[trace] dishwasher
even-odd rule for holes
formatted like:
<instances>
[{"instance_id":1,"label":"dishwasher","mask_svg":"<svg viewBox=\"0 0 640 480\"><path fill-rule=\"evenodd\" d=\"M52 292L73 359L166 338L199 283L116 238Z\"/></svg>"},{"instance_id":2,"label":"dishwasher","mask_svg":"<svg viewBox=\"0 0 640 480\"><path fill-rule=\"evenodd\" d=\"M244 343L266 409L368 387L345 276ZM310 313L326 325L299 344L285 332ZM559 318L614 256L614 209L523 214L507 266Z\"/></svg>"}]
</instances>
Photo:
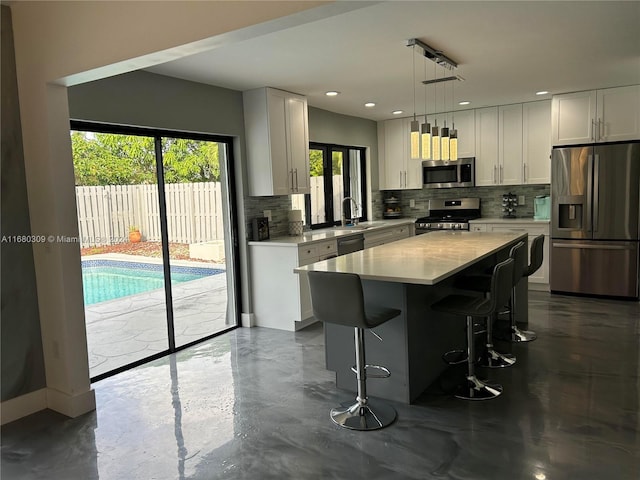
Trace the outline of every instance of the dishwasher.
<instances>
[{"instance_id":1,"label":"dishwasher","mask_svg":"<svg viewBox=\"0 0 640 480\"><path fill-rule=\"evenodd\" d=\"M356 235L350 235L345 238L337 238L337 255L339 256L350 253L362 250L364 249L364 234L360 234Z\"/></svg>"}]
</instances>

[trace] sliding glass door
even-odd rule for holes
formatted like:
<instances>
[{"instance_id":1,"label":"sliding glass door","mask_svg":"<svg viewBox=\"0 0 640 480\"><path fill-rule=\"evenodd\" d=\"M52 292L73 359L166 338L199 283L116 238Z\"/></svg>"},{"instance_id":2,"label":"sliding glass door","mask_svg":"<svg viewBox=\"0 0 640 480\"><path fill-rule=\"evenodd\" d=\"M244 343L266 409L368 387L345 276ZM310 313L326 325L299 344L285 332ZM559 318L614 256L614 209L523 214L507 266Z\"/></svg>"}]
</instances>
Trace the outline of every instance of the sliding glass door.
<instances>
[{"instance_id":1,"label":"sliding glass door","mask_svg":"<svg viewBox=\"0 0 640 480\"><path fill-rule=\"evenodd\" d=\"M91 378L95 380L191 344L237 326L237 303L234 237L236 233L232 184L231 141L212 137L90 124L73 122L72 136L84 288ZM110 290L113 294L93 298L96 291L103 295ZM125 283L136 285L131 289L124 288Z\"/></svg>"}]
</instances>

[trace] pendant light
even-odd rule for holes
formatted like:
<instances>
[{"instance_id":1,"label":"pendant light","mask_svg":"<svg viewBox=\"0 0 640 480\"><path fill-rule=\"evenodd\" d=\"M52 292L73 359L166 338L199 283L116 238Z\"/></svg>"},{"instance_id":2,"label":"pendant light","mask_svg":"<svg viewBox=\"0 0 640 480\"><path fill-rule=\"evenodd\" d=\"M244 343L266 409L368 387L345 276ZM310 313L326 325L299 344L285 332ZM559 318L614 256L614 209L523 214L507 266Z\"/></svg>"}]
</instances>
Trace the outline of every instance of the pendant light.
<instances>
[{"instance_id":1,"label":"pendant light","mask_svg":"<svg viewBox=\"0 0 640 480\"><path fill-rule=\"evenodd\" d=\"M457 131L455 127L455 81L452 84L452 129L450 133L450 161L458 161L458 146Z\"/></svg>"},{"instance_id":2,"label":"pendant light","mask_svg":"<svg viewBox=\"0 0 640 480\"><path fill-rule=\"evenodd\" d=\"M434 120L435 124L432 130L432 160L436 161L440 161L440 142L439 129L437 123L437 115ZM437 82L434 86L434 103L436 114L437 112ZM434 62L434 79L435 77L436 65Z\"/></svg>"},{"instance_id":3,"label":"pendant light","mask_svg":"<svg viewBox=\"0 0 640 480\"><path fill-rule=\"evenodd\" d=\"M449 129L447 126L446 114L445 113L444 127L441 132L441 161L449 161ZM444 86L443 101L443 109L446 110L446 86ZM444 71L443 74L444 77Z\"/></svg>"},{"instance_id":4,"label":"pendant light","mask_svg":"<svg viewBox=\"0 0 640 480\"><path fill-rule=\"evenodd\" d=\"M419 123L416 118L416 98L415 75L415 44L412 50L412 63L413 67L412 72L413 100L413 120L410 125L410 155L411 159L420 159L420 134Z\"/></svg>"},{"instance_id":5,"label":"pendant light","mask_svg":"<svg viewBox=\"0 0 640 480\"><path fill-rule=\"evenodd\" d=\"M421 126L421 142L422 160L431 160L431 126L427 119L427 84L423 82L424 88L424 97L425 101L424 118L424 122ZM424 77L426 80L426 73L427 69L426 64L426 58L424 64Z\"/></svg>"}]
</instances>

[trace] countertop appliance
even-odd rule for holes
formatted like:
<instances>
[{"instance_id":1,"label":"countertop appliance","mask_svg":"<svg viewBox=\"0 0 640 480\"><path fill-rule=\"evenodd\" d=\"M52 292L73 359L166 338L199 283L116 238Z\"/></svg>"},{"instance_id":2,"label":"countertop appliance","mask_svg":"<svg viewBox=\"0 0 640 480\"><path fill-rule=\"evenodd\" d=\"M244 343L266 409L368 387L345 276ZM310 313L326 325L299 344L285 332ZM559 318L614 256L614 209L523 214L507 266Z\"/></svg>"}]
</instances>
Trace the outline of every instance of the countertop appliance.
<instances>
[{"instance_id":1,"label":"countertop appliance","mask_svg":"<svg viewBox=\"0 0 640 480\"><path fill-rule=\"evenodd\" d=\"M443 161L428 161L426 160L422 162L423 176L423 188L430 188L472 187L475 186L475 158L471 157L469 158L461 158L457 160Z\"/></svg>"},{"instance_id":2,"label":"countertop appliance","mask_svg":"<svg viewBox=\"0 0 640 480\"><path fill-rule=\"evenodd\" d=\"M547 195L539 195L534 198L534 220L550 220L550 197Z\"/></svg>"},{"instance_id":3,"label":"countertop appliance","mask_svg":"<svg viewBox=\"0 0 640 480\"><path fill-rule=\"evenodd\" d=\"M415 223L415 231L416 235L439 230L469 230L469 221L480 217L480 198L461 198L457 199L429 199L429 215L424 217L418 218Z\"/></svg>"},{"instance_id":4,"label":"countertop appliance","mask_svg":"<svg viewBox=\"0 0 640 480\"><path fill-rule=\"evenodd\" d=\"M640 190L640 143L636 142L553 149L551 167L551 197L552 201L551 230L550 288L552 292L560 292L633 298L639 298Z\"/></svg>"}]
</instances>

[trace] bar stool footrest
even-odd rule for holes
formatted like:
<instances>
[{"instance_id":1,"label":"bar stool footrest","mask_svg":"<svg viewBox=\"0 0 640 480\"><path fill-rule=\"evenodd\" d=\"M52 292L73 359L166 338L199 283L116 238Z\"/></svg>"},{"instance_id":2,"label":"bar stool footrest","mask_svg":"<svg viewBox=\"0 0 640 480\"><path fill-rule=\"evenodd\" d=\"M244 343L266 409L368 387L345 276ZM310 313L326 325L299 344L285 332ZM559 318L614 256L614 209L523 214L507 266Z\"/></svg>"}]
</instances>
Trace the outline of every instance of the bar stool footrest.
<instances>
[{"instance_id":1,"label":"bar stool footrest","mask_svg":"<svg viewBox=\"0 0 640 480\"><path fill-rule=\"evenodd\" d=\"M389 370L385 366L367 364L365 367L365 372L366 378L388 378L391 374ZM367 369L372 369L384 372L379 374L373 373L371 374L367 373ZM351 371L356 374L358 373L356 367L352 365Z\"/></svg>"},{"instance_id":2,"label":"bar stool footrest","mask_svg":"<svg viewBox=\"0 0 640 480\"><path fill-rule=\"evenodd\" d=\"M468 353L464 350L450 350L452 351L445 352L442 356L443 361L449 365L457 365L461 364L466 363L468 359Z\"/></svg>"}]
</instances>

